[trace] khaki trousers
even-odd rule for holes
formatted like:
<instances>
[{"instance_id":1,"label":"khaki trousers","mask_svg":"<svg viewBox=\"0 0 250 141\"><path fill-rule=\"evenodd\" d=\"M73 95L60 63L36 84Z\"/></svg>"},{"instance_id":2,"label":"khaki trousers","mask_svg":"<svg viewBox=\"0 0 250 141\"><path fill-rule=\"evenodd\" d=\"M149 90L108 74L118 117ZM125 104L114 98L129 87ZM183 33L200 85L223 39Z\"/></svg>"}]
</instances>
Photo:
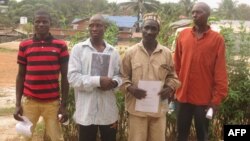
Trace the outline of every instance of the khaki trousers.
<instances>
[{"instance_id":1,"label":"khaki trousers","mask_svg":"<svg viewBox=\"0 0 250 141\"><path fill-rule=\"evenodd\" d=\"M31 98L25 97L23 97L22 105L23 109L23 115L27 117L33 124L32 129L32 135L33 133L40 116L44 117L42 118L44 119L46 132L51 139L53 141L63 141L63 136L62 134L60 125L58 121L57 114L59 107L59 100L48 101L44 102L38 101ZM26 137L24 137L24 140L27 141L31 141L32 138Z\"/></svg>"},{"instance_id":2,"label":"khaki trousers","mask_svg":"<svg viewBox=\"0 0 250 141\"><path fill-rule=\"evenodd\" d=\"M151 117L140 117L133 115L130 114L129 116L128 125L129 129L128 134L128 141L165 141L166 119L166 116L158 117L159 118Z\"/></svg>"}]
</instances>

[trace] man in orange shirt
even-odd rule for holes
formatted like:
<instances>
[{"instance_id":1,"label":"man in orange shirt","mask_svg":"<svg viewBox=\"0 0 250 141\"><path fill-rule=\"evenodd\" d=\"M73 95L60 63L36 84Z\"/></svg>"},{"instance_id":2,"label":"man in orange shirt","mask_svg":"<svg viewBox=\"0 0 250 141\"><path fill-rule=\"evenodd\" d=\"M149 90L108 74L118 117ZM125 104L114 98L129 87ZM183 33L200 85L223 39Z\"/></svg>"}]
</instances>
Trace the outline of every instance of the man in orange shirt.
<instances>
[{"instance_id":1,"label":"man in orange shirt","mask_svg":"<svg viewBox=\"0 0 250 141\"><path fill-rule=\"evenodd\" d=\"M194 24L194 28L188 28L183 30L179 35L176 42L176 48L174 60L175 60L175 66L177 74L182 84L180 88L176 91L176 97L178 102L177 107L177 141L187 141L192 120L193 116L194 118L195 127L198 141L203 141L208 140L208 125L209 121L206 117L206 113L209 107L215 111L223 99L227 96L228 88L228 83L226 70L225 51L225 46L223 37L219 33L212 31L209 25L207 24L208 18L210 15L210 8L206 3L200 2L194 5L192 9L192 15Z\"/></svg>"}]
</instances>

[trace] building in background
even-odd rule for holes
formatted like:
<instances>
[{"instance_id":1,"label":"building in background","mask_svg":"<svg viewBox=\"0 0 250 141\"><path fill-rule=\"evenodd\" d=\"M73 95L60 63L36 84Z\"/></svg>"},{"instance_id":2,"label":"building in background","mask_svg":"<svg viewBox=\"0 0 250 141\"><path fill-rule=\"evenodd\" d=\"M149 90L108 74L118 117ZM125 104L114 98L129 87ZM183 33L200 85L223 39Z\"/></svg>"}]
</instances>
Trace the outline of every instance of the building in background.
<instances>
[{"instance_id":1,"label":"building in background","mask_svg":"<svg viewBox=\"0 0 250 141\"><path fill-rule=\"evenodd\" d=\"M133 37L133 33L135 33L135 26L137 19L137 17L135 16L114 16L104 15L104 18L108 20L108 21L113 23L118 27L119 31L118 36L118 40L127 40L132 38ZM87 30L89 18L85 18L83 19L74 19L71 24L72 28L75 30Z\"/></svg>"}]
</instances>

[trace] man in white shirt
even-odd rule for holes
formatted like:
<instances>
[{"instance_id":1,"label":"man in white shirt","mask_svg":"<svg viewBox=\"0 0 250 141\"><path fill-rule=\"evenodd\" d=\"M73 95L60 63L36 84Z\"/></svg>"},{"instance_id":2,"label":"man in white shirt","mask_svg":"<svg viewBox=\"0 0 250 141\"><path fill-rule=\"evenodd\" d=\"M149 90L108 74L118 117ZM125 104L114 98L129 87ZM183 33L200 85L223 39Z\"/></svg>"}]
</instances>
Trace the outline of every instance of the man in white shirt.
<instances>
[{"instance_id":1,"label":"man in white shirt","mask_svg":"<svg viewBox=\"0 0 250 141\"><path fill-rule=\"evenodd\" d=\"M116 141L116 128L118 117L118 109L116 103L115 93L114 89L121 85L122 81L120 77L120 62L119 53L109 44L105 41L103 39L106 26L105 19L100 15L98 14L91 17L89 22L89 26L90 38L83 42L77 43L73 48L71 52L69 63L68 76L68 80L71 86L74 88L75 94L76 112L75 110L74 117L76 122L79 126L79 141L95 141L98 128L99 128L101 136L102 141ZM113 67L107 67L110 75L106 76L98 75L90 75L91 70L95 65L91 64L92 53L101 55L104 54L109 54L111 59L110 64Z\"/></svg>"}]
</instances>

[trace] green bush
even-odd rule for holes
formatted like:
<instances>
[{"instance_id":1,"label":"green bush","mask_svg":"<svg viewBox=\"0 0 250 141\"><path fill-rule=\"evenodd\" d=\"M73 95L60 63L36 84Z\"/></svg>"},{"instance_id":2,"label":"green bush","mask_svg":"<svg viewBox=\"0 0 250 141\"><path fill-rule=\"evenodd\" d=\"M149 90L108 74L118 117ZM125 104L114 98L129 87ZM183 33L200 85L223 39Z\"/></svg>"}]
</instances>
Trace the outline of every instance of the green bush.
<instances>
[{"instance_id":1,"label":"green bush","mask_svg":"<svg viewBox=\"0 0 250 141\"><path fill-rule=\"evenodd\" d=\"M109 23L106 31L105 32L104 38L108 43L112 45L116 45L118 41L117 34L118 36L118 31L119 31L118 27L112 23Z\"/></svg>"},{"instance_id":2,"label":"green bush","mask_svg":"<svg viewBox=\"0 0 250 141\"><path fill-rule=\"evenodd\" d=\"M120 141L127 141L127 126L128 128L127 119L127 115L128 115L126 111L125 110L125 99L124 95L121 91L117 91L116 94L117 105L119 110L119 114L118 129L117 140Z\"/></svg>"},{"instance_id":3,"label":"green bush","mask_svg":"<svg viewBox=\"0 0 250 141\"><path fill-rule=\"evenodd\" d=\"M65 141L77 141L78 139L78 128L76 124L73 119L73 115L75 110L75 97L73 88L70 88L69 95L67 101L67 107L69 118L69 124L67 125L62 125L62 128Z\"/></svg>"},{"instance_id":4,"label":"green bush","mask_svg":"<svg viewBox=\"0 0 250 141\"><path fill-rule=\"evenodd\" d=\"M244 27L242 25L238 33L234 33L232 28L222 28L221 33L224 37L226 45L227 55L227 67L229 82L229 92L228 96L221 106L218 113L215 118L212 128L213 138L218 137L222 138L223 134L223 125L228 124L250 124L250 118L249 114L250 110L250 48L249 50L250 44L250 33L247 33Z\"/></svg>"}]
</instances>

